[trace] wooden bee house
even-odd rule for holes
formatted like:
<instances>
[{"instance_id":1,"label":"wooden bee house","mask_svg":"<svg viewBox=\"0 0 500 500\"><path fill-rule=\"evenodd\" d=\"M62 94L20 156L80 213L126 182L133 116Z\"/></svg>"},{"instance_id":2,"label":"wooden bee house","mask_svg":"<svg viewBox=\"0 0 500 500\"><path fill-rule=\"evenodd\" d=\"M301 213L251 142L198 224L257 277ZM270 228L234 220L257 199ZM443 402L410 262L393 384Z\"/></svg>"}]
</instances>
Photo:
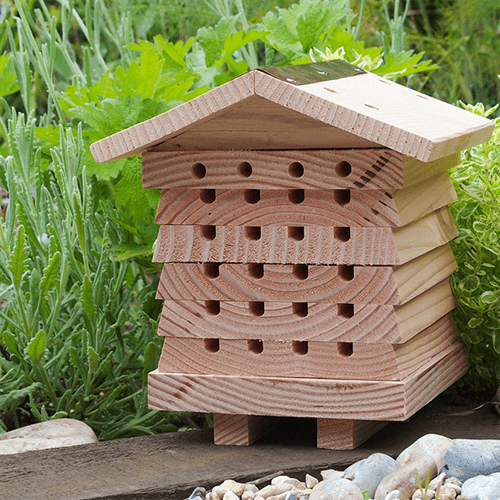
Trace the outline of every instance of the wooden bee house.
<instances>
[{"instance_id":1,"label":"wooden bee house","mask_svg":"<svg viewBox=\"0 0 500 500\"><path fill-rule=\"evenodd\" d=\"M266 416L316 417L318 448L352 449L390 421L405 420L466 373L466 357L449 314L456 304L448 280L456 265L449 243L457 233L448 205L456 198L447 170L460 162L459 151L489 139L494 123L354 67L340 60L301 66L253 70L166 113L93 144L92 151L98 162L143 154L143 187L163 189L155 222L161 225L153 260L164 263L157 297L165 302L158 332L165 340L158 369L149 374L149 404L152 409L213 412L215 443L249 445L262 431Z\"/></svg>"}]
</instances>

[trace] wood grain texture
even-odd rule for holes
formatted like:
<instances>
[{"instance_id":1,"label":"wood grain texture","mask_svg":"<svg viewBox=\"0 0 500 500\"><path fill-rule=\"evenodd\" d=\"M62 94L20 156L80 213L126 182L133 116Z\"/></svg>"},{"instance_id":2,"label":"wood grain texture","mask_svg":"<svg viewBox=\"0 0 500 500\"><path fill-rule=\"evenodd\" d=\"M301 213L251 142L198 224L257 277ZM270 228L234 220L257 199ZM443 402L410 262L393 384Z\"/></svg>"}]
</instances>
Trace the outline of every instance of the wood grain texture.
<instances>
[{"instance_id":1,"label":"wood grain texture","mask_svg":"<svg viewBox=\"0 0 500 500\"><path fill-rule=\"evenodd\" d=\"M385 265L395 265L402 264L447 243L458 234L449 207L444 207L420 219L400 228L344 228L305 226L278 227L274 226L221 227L217 226L161 226L153 258L154 262L200 262L306 264Z\"/></svg>"},{"instance_id":2,"label":"wood grain texture","mask_svg":"<svg viewBox=\"0 0 500 500\"><path fill-rule=\"evenodd\" d=\"M444 279L456 270L457 266L450 246L447 244L429 252L403 265L391 267L387 266L358 266L270 264L164 263L156 297L163 300L208 300L320 302L325 301L337 303L368 304L382 305L387 304L399 305L408 301Z\"/></svg>"},{"instance_id":3,"label":"wood grain texture","mask_svg":"<svg viewBox=\"0 0 500 500\"><path fill-rule=\"evenodd\" d=\"M295 342L290 341L206 339L165 337L158 368L160 372L170 373L255 376L274 377L301 377L346 380L401 381L456 340L456 331L449 315L445 316L425 329L403 344L395 345L387 343Z\"/></svg>"},{"instance_id":4,"label":"wood grain texture","mask_svg":"<svg viewBox=\"0 0 500 500\"><path fill-rule=\"evenodd\" d=\"M163 190L160 198L155 223L169 225L174 224L232 226L268 226L273 225L290 226L313 225L317 226L382 227L396 227L405 225L451 203L457 198L448 173L444 173L416 184L410 188L393 191L356 189L350 190L290 190L234 189L229 190L213 189L190 189L176 188Z\"/></svg>"},{"instance_id":5,"label":"wood grain texture","mask_svg":"<svg viewBox=\"0 0 500 500\"><path fill-rule=\"evenodd\" d=\"M356 448L383 428L389 423L387 422L381 422L331 419L317 418L317 448L324 449L347 450L351 450Z\"/></svg>"},{"instance_id":6,"label":"wood grain texture","mask_svg":"<svg viewBox=\"0 0 500 500\"><path fill-rule=\"evenodd\" d=\"M463 346L458 340L402 382L348 381L302 378L189 375L162 373L157 370L150 373L148 388L150 409L167 411L171 410L239 414L366 420L405 420L467 372L467 362Z\"/></svg>"},{"instance_id":7,"label":"wood grain texture","mask_svg":"<svg viewBox=\"0 0 500 500\"><path fill-rule=\"evenodd\" d=\"M367 73L331 81L299 86L279 80L258 70L253 70L213 90L145 122L113 135L93 144L91 150L97 162L103 162L140 153L150 147L161 143L164 149L193 149L193 145L201 149L217 148L234 149L296 149L383 146L426 162L454 153L488 140L493 128L493 122L374 75Z\"/></svg>"},{"instance_id":8,"label":"wood grain texture","mask_svg":"<svg viewBox=\"0 0 500 500\"><path fill-rule=\"evenodd\" d=\"M214 444L220 445L243 446L248 446L264 435L271 431L273 426L273 420L263 416L247 415L235 415L214 413L213 417L214 437Z\"/></svg>"},{"instance_id":9,"label":"wood grain texture","mask_svg":"<svg viewBox=\"0 0 500 500\"><path fill-rule=\"evenodd\" d=\"M192 151L172 152L153 151L145 152L142 159L143 185L146 188L174 188L178 187L232 189L361 189L397 189L403 187L403 170L404 158L400 153L382 148L358 149L319 149L263 151L247 150Z\"/></svg>"},{"instance_id":10,"label":"wood grain texture","mask_svg":"<svg viewBox=\"0 0 500 500\"><path fill-rule=\"evenodd\" d=\"M361 304L357 305L345 304L341 305L325 302L304 303L275 302L191 301L164 301L158 332L161 336L228 339L299 341L379 342L402 343L436 321L454 308L456 303L449 284L449 279L446 279L402 306Z\"/></svg>"}]
</instances>

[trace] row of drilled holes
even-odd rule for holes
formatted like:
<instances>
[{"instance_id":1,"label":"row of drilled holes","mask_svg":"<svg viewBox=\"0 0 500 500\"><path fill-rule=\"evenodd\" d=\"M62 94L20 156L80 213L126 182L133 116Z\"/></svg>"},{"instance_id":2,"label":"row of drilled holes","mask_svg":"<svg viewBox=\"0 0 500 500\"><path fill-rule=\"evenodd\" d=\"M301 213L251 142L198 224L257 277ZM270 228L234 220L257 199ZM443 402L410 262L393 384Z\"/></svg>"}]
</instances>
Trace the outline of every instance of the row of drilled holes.
<instances>
[{"instance_id":1,"label":"row of drilled holes","mask_svg":"<svg viewBox=\"0 0 500 500\"><path fill-rule=\"evenodd\" d=\"M350 240L351 235L349 227L334 227L334 239L344 243ZM256 241L261 239L261 226L246 226L244 229L245 237L249 240ZM304 238L304 227L300 226L290 226L288 229L288 238L301 242ZM201 226L201 236L206 240L211 241L216 238L216 226L212 225Z\"/></svg>"},{"instance_id":2,"label":"row of drilled holes","mask_svg":"<svg viewBox=\"0 0 500 500\"><path fill-rule=\"evenodd\" d=\"M334 201L340 206L345 206L350 202L351 196L350 190L334 190ZM304 202L305 198L305 193L304 189L296 189L287 191L288 199L292 204L300 204ZM244 191L244 198L246 203L251 204L257 204L261 198L261 194L259 189L249 189ZM202 202L208 204L214 203L216 199L216 189L201 189L199 198Z\"/></svg>"},{"instance_id":3,"label":"row of drilled holes","mask_svg":"<svg viewBox=\"0 0 500 500\"><path fill-rule=\"evenodd\" d=\"M308 352L308 341L292 341L292 352L297 355L305 356ZM348 342L337 342L337 350L339 355L343 357L350 357L353 353L353 344ZM254 354L262 354L264 347L262 340L253 339L247 341L247 347L250 352ZM204 346L206 350L212 353L217 353L220 349L220 344L219 339L204 339Z\"/></svg>"},{"instance_id":4,"label":"row of drilled holes","mask_svg":"<svg viewBox=\"0 0 500 500\"><path fill-rule=\"evenodd\" d=\"M255 317L263 316L265 312L265 303L261 301L252 301L248 303L248 309L250 314ZM347 319L354 317L354 304L337 304L337 315L342 318ZM292 312L296 317L304 318L308 316L308 302L294 302L292 305ZM220 315L220 301L216 300L205 300L205 310L208 315L215 316Z\"/></svg>"},{"instance_id":5,"label":"row of drilled holes","mask_svg":"<svg viewBox=\"0 0 500 500\"><path fill-rule=\"evenodd\" d=\"M203 263L203 274L210 279L218 279L220 272L220 263L214 263L211 262L207 263ZM294 264L292 268L292 276L299 280L306 280L309 275L308 264ZM264 277L264 264L260 263L250 263L252 264L247 264L248 272L251 277L255 279L260 279ZM338 265L337 268L339 277L345 281L352 281L354 278L354 266L344 265Z\"/></svg>"},{"instance_id":6,"label":"row of drilled holes","mask_svg":"<svg viewBox=\"0 0 500 500\"><path fill-rule=\"evenodd\" d=\"M340 161L335 165L334 170L337 176L344 178L349 176L352 171L352 167L350 163L346 161ZM291 178L301 178L304 174L305 170L303 165L299 162L292 162L288 168L288 173ZM236 170L238 175L242 178L250 178L253 172L253 168L249 162L244 161L239 164ZM199 179L205 178L207 173L207 167L202 163L195 163L191 168L192 177Z\"/></svg>"}]
</instances>

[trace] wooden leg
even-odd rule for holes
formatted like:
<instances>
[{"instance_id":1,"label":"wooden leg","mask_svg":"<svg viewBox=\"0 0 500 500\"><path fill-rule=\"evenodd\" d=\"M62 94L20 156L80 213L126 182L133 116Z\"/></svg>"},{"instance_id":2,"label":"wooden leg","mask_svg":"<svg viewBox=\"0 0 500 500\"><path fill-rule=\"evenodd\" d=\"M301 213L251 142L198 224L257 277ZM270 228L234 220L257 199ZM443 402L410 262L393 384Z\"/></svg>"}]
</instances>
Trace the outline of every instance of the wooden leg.
<instances>
[{"instance_id":1,"label":"wooden leg","mask_svg":"<svg viewBox=\"0 0 500 500\"><path fill-rule=\"evenodd\" d=\"M342 420L338 419L327 419L317 418L317 448L344 450L354 449L372 436L381 429L388 424L388 422L370 421Z\"/></svg>"},{"instance_id":2,"label":"wooden leg","mask_svg":"<svg viewBox=\"0 0 500 500\"><path fill-rule=\"evenodd\" d=\"M224 414L214 413L214 443L218 445L224 445L247 446L251 444L270 430L272 418L262 416L242 415Z\"/></svg>"}]
</instances>

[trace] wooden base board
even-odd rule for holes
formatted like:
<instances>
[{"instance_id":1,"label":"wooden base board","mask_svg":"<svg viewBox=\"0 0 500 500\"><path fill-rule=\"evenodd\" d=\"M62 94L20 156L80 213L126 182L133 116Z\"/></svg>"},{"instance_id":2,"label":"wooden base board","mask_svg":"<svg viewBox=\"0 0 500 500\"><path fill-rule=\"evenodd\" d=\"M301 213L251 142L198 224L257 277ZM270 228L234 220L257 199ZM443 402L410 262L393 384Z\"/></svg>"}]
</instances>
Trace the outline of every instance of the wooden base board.
<instances>
[{"instance_id":1,"label":"wooden base board","mask_svg":"<svg viewBox=\"0 0 500 500\"><path fill-rule=\"evenodd\" d=\"M257 189L193 189L175 188L163 190L158 207L155 223L169 225L211 225L231 227L242 226L295 226L310 225L326 227L330 226L365 227L399 227L410 223L454 201L456 196L449 174L446 172L432 177L411 187L398 190L355 189L351 190Z\"/></svg>"},{"instance_id":2,"label":"wooden base board","mask_svg":"<svg viewBox=\"0 0 500 500\"><path fill-rule=\"evenodd\" d=\"M239 446L248 446L275 429L281 423L274 417L247 415L238 415L214 413L214 444L218 445ZM317 448L339 450L353 450L386 426L389 422L361 421L317 418L316 423Z\"/></svg>"},{"instance_id":3,"label":"wooden base board","mask_svg":"<svg viewBox=\"0 0 500 500\"><path fill-rule=\"evenodd\" d=\"M450 245L446 244L400 266L354 266L287 264L171 263L164 263L156 296L160 300L193 300L307 302L322 302L382 305L401 305L424 292L453 273L458 268Z\"/></svg>"},{"instance_id":4,"label":"wooden base board","mask_svg":"<svg viewBox=\"0 0 500 500\"><path fill-rule=\"evenodd\" d=\"M457 230L451 213L448 207L444 207L407 225L397 228L391 228L291 226L262 226L231 227L179 225L162 225L160 229L153 258L154 262L189 262L305 264L384 265L396 265L403 264L447 243L457 236Z\"/></svg>"},{"instance_id":5,"label":"wooden base board","mask_svg":"<svg viewBox=\"0 0 500 500\"><path fill-rule=\"evenodd\" d=\"M228 414L306 417L355 420L404 421L466 373L467 361L463 345L457 341L401 382L378 382L350 380L349 381L299 378L196 375L169 373L162 373L157 370L150 373L148 388L150 409L169 411L184 411L211 412Z\"/></svg>"}]
</instances>

